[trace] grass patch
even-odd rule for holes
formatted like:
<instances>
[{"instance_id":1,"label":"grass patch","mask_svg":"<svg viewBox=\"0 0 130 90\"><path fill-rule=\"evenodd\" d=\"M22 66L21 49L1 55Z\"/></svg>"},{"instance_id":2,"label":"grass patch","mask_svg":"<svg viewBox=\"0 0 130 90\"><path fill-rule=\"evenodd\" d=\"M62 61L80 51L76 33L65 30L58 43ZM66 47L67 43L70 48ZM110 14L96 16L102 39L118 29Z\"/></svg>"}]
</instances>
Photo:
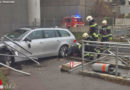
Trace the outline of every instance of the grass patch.
<instances>
[{"instance_id":1,"label":"grass patch","mask_svg":"<svg viewBox=\"0 0 130 90\"><path fill-rule=\"evenodd\" d=\"M8 85L7 84L7 79L5 75L3 75L0 71L0 80L2 80L3 87L4 86ZM11 90L9 89L3 89L6 90Z\"/></svg>"},{"instance_id":2,"label":"grass patch","mask_svg":"<svg viewBox=\"0 0 130 90\"><path fill-rule=\"evenodd\" d=\"M82 38L82 36L83 32L72 32L74 35L77 41L81 40Z\"/></svg>"},{"instance_id":3,"label":"grass patch","mask_svg":"<svg viewBox=\"0 0 130 90\"><path fill-rule=\"evenodd\" d=\"M0 75L0 79L1 79L4 86L7 84L7 80L6 76L4 76L1 72Z\"/></svg>"}]
</instances>

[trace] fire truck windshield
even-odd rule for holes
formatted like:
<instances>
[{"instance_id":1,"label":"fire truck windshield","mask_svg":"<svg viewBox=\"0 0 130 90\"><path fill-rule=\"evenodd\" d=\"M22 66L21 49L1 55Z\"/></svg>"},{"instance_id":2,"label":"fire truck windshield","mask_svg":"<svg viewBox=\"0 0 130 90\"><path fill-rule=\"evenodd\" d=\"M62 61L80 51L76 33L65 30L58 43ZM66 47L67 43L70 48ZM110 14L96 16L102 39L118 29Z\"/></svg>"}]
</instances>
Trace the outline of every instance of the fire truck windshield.
<instances>
[{"instance_id":1,"label":"fire truck windshield","mask_svg":"<svg viewBox=\"0 0 130 90\"><path fill-rule=\"evenodd\" d=\"M66 21L64 22L71 22L71 19L69 18L64 20Z\"/></svg>"},{"instance_id":2,"label":"fire truck windshield","mask_svg":"<svg viewBox=\"0 0 130 90\"><path fill-rule=\"evenodd\" d=\"M82 18L77 18L77 22L83 22Z\"/></svg>"}]
</instances>

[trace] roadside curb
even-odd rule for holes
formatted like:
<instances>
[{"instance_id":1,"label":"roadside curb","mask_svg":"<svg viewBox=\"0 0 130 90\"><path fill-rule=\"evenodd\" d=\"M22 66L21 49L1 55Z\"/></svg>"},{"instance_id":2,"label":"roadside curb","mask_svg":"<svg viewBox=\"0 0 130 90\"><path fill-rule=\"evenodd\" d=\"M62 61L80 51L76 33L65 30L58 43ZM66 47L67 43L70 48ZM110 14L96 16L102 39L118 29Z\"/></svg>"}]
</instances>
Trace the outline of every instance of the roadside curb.
<instances>
[{"instance_id":1,"label":"roadside curb","mask_svg":"<svg viewBox=\"0 0 130 90\"><path fill-rule=\"evenodd\" d=\"M108 81L109 81L123 85L125 85L130 86L130 78L125 78L118 76L111 75L107 74L103 74L91 71L84 70L86 71L79 71L79 74L84 76L88 76L98 78Z\"/></svg>"}]
</instances>

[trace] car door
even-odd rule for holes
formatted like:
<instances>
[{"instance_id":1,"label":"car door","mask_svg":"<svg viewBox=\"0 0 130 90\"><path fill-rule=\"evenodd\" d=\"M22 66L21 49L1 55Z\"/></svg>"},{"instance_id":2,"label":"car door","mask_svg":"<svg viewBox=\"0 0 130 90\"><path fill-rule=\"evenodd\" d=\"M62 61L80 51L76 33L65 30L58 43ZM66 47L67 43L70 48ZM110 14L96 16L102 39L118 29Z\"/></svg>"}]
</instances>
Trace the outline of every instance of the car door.
<instances>
[{"instance_id":1,"label":"car door","mask_svg":"<svg viewBox=\"0 0 130 90\"><path fill-rule=\"evenodd\" d=\"M58 53L58 48L60 44L59 37L59 35L57 31L55 30L44 30L44 38L45 36L44 42L45 40L44 47L46 48L43 49L49 57L50 56L51 56L59 54Z\"/></svg>"},{"instance_id":2,"label":"car door","mask_svg":"<svg viewBox=\"0 0 130 90\"><path fill-rule=\"evenodd\" d=\"M25 38L24 42L25 40L25 44L22 45L26 45L24 47L32 53L32 57L33 56L41 57L42 56L44 52L43 53L44 41L44 37L43 30L37 30L32 32Z\"/></svg>"}]
</instances>

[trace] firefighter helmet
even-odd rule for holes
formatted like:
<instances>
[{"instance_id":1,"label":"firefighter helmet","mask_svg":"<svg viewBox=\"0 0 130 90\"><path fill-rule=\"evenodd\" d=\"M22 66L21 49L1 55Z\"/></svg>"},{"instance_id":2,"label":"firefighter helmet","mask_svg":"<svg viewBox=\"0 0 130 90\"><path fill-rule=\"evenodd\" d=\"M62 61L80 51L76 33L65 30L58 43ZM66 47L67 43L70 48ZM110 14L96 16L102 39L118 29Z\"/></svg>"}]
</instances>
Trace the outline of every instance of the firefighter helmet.
<instances>
[{"instance_id":1,"label":"firefighter helmet","mask_svg":"<svg viewBox=\"0 0 130 90\"><path fill-rule=\"evenodd\" d=\"M103 24L107 25L107 20L103 20L102 23Z\"/></svg>"},{"instance_id":2,"label":"firefighter helmet","mask_svg":"<svg viewBox=\"0 0 130 90\"><path fill-rule=\"evenodd\" d=\"M89 37L88 33L83 33L82 37L85 38Z\"/></svg>"},{"instance_id":3,"label":"firefighter helmet","mask_svg":"<svg viewBox=\"0 0 130 90\"><path fill-rule=\"evenodd\" d=\"M87 15L86 20L89 21L93 20L93 17L92 16L88 16Z\"/></svg>"}]
</instances>

